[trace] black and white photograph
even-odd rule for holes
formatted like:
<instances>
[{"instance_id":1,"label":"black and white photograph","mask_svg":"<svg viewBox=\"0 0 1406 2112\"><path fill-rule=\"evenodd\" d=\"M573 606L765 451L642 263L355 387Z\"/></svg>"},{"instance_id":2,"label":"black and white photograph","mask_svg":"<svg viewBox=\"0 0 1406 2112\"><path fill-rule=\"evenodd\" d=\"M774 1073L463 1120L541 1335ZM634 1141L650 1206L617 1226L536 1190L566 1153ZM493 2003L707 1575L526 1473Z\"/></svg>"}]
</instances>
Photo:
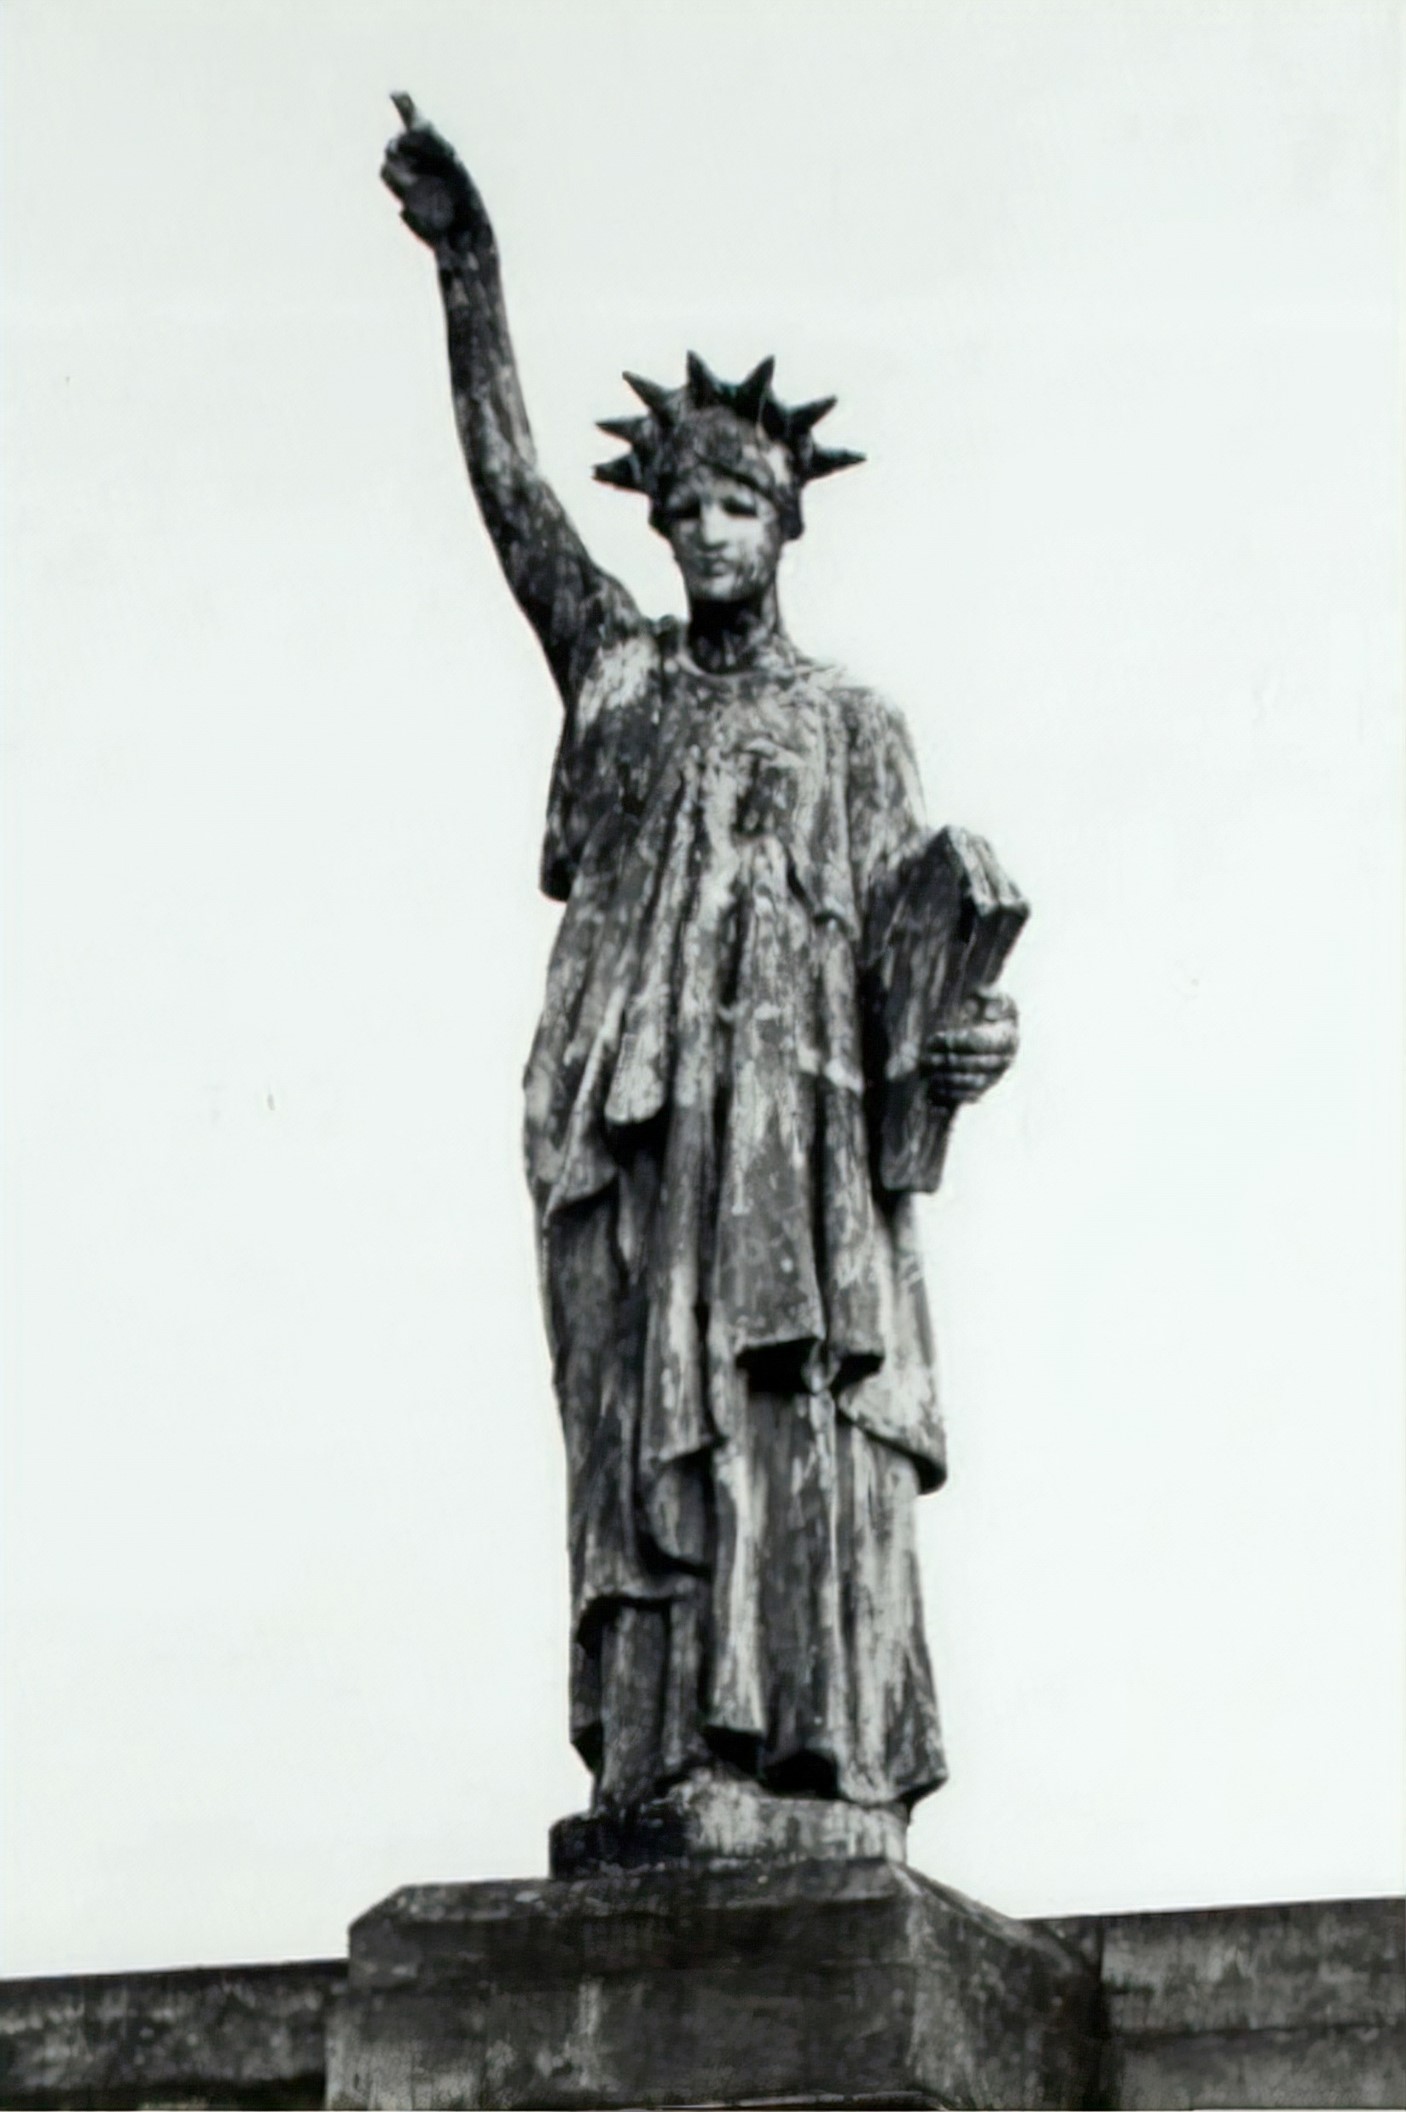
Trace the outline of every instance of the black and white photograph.
<instances>
[{"instance_id":1,"label":"black and white photograph","mask_svg":"<svg viewBox=\"0 0 1406 2112\"><path fill-rule=\"evenodd\" d=\"M1392 2106L1406 2090L1406 1421L1403 1417L1403 673L1406 669L1402 318L1406 8L1363 0L5 0L0 9L0 662L3 673L3 1403L0 1438L0 2104L17 2107Z\"/></svg>"}]
</instances>

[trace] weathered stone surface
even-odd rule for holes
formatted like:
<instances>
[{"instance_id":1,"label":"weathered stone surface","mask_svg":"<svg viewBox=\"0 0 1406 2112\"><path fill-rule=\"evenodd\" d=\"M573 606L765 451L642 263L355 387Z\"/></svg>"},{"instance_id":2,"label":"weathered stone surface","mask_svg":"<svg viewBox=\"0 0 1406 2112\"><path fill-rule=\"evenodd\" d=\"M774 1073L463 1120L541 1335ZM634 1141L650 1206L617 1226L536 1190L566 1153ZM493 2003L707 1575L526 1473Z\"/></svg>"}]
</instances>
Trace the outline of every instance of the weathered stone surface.
<instances>
[{"instance_id":1,"label":"weathered stone surface","mask_svg":"<svg viewBox=\"0 0 1406 2112\"><path fill-rule=\"evenodd\" d=\"M908 1819L902 1808L865 1809L841 1800L771 1795L750 1781L694 1776L659 1797L621 1813L605 1811L564 1818L550 1829L550 1867L553 1878L571 1878L678 1863L768 1859L787 1860L877 1859L904 1862Z\"/></svg>"},{"instance_id":2,"label":"weathered stone surface","mask_svg":"<svg viewBox=\"0 0 1406 2112\"><path fill-rule=\"evenodd\" d=\"M825 2102L854 2105L1048 2106L1084 2103L1096 2062L1094 1980L1081 1960L1053 1937L1006 1920L893 1864L878 1861L670 1870L538 1884L415 1888L396 1894L353 1926L347 1995L334 2016L328 2041L330 2106L630 2107Z\"/></svg>"},{"instance_id":3,"label":"weathered stone surface","mask_svg":"<svg viewBox=\"0 0 1406 2112\"><path fill-rule=\"evenodd\" d=\"M71 1977L0 1981L0 2104L9 2107L320 2106L324 2096L326 2009L347 1975L344 1963L337 1961Z\"/></svg>"},{"instance_id":4,"label":"weathered stone surface","mask_svg":"<svg viewBox=\"0 0 1406 2112\"><path fill-rule=\"evenodd\" d=\"M1108 2041L1098 2102L1110 2106L1400 2106L1406 2103L1406 1902L1388 1898L1111 1916L1046 1925L1082 1950L1099 1972Z\"/></svg>"},{"instance_id":5,"label":"weathered stone surface","mask_svg":"<svg viewBox=\"0 0 1406 2112\"><path fill-rule=\"evenodd\" d=\"M1406 1973L1402 1955L1406 1901L1383 1899L1074 1919L1031 1926L1073 1948L1095 1976L1106 1967L1099 2011L1107 2036L1099 2075L1072 2079L1085 2094L1067 2102L1106 2107L1402 2106L1406 2101ZM337 1962L0 1982L0 2103L8 2107L313 2106L324 2101L323 2015L346 1980L346 1967ZM678 1977L689 1970L699 1917L685 1918L672 1942L665 1893L647 1892L658 1910L651 1915L637 1897L627 1914L596 1888L539 1884L468 1888L495 1897L475 1920L452 1905L459 1888L446 1888L407 1930L379 1913L360 1925L361 1970L378 2001L419 1981L436 2032L457 1978L488 1987L495 1974L526 1985L539 1938L521 1901L571 1893L589 1904L570 1943L558 1927L563 1976L588 1987L610 1974L658 1968L657 2002L664 2018L674 2015ZM733 1910L742 1954L795 1945L794 1929L764 1886L753 1921ZM720 1957L706 1949L697 1961L718 1981ZM834 1951L859 1948L854 1919ZM804 1918L804 1885L787 1910ZM448 1948L443 1960L433 1956L436 1927Z\"/></svg>"},{"instance_id":6,"label":"weathered stone surface","mask_svg":"<svg viewBox=\"0 0 1406 2112\"><path fill-rule=\"evenodd\" d=\"M1179 2112L1182 2108L1364 2108L1364 2112L1389 2112L1406 2104L1406 2039L1400 2026L1320 2026L1315 2028L1120 2040L1112 2044L1107 2079L1098 2102L1134 2112Z\"/></svg>"},{"instance_id":7,"label":"weathered stone surface","mask_svg":"<svg viewBox=\"0 0 1406 2112\"><path fill-rule=\"evenodd\" d=\"M1406 2021L1406 1920L1401 1899L1322 1901L1108 1916L1082 1924L1098 1930L1103 1988L1111 2025L1120 2034L1230 2032L1304 2028L1314 2025L1399 2025ZM1077 1924L1050 1924L1064 1934Z\"/></svg>"},{"instance_id":8,"label":"weathered stone surface","mask_svg":"<svg viewBox=\"0 0 1406 2112\"><path fill-rule=\"evenodd\" d=\"M402 95L382 175L439 268L456 421L475 496L509 586L537 635L564 705L541 868L544 889L565 904L526 1080L525 1137L566 1462L572 1599L572 1740L612 1808L646 1805L684 1775L725 1763L781 1794L911 1807L947 1774L921 1608L912 1511L946 1470L912 1194L936 1185L951 1114L1003 1076L1017 1049L1013 1004L988 988L1025 912L981 839L926 829L910 738L885 700L794 646L781 619L777 568L802 526L801 490L860 458L814 442L829 398L788 408L773 391L771 359L727 384L691 353L677 389L627 375L645 414L605 422L628 451L597 474L647 500L682 574L689 619L652 621L589 553L537 462L508 327L497 244L481 194L454 152Z\"/></svg>"}]
</instances>

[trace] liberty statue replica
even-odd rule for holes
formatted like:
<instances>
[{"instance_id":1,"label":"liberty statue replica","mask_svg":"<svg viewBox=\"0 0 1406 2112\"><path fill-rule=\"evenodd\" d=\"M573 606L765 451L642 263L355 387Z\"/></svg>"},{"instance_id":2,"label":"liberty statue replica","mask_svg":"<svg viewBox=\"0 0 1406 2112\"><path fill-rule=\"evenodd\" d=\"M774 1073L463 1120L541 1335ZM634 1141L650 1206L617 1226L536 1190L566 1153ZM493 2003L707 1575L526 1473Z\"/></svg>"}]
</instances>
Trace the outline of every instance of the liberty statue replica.
<instances>
[{"instance_id":1,"label":"liberty statue replica","mask_svg":"<svg viewBox=\"0 0 1406 2112\"><path fill-rule=\"evenodd\" d=\"M427 1882L401 1887L352 1923L346 1984L328 2023L327 2103L339 2112L395 2107L612 2108L767 2105L1070 2106L1094 2102L1097 1981L1083 1952L955 1894L906 1864L908 1814L946 1773L920 1599L914 1507L945 1478L944 1448L915 1221L915 1197L938 1186L954 1114L1000 1079L1016 1053L1015 1007L993 988L1028 908L979 836L924 824L912 747L901 719L874 693L797 649L781 621L777 575L809 485L861 460L814 437L832 402L783 403L768 359L731 383L691 354L677 387L626 375L640 408L603 426L623 447L596 477L642 499L683 574L687 619L651 620L590 557L538 466L506 322L496 242L479 191L451 148L401 95L382 176L438 266L457 426L477 503L513 595L539 638L565 711L549 793L541 885L564 906L526 1076L525 1138L553 1375L566 1446L571 1590L571 1738L595 1780L590 1808L551 1827L548 1877Z\"/></svg>"},{"instance_id":2,"label":"liberty statue replica","mask_svg":"<svg viewBox=\"0 0 1406 2112\"><path fill-rule=\"evenodd\" d=\"M627 376L642 413L602 423L626 450L595 475L647 500L650 525L668 541L687 590L688 620L651 620L587 552L538 466L508 332L494 235L476 186L448 144L398 96L403 125L382 170L411 230L434 252L446 317L454 412L473 490L510 588L540 641L565 710L549 800L541 885L565 905L526 1081L526 1148L556 1389L568 1456L572 1615L571 1735L595 1782L595 1837L663 1801L709 1794L782 1814L818 1804L896 1827L945 1774L914 1546L914 1499L942 1483L945 1462L912 1198L937 1186L951 1113L999 1079L1016 1051L1014 1006L990 987L1026 910L980 838L925 829L910 738L889 705L791 642L777 599L781 554L802 532L803 488L863 458L815 440L831 399L786 408L773 391L771 359L729 384L691 354L678 388Z\"/></svg>"}]
</instances>

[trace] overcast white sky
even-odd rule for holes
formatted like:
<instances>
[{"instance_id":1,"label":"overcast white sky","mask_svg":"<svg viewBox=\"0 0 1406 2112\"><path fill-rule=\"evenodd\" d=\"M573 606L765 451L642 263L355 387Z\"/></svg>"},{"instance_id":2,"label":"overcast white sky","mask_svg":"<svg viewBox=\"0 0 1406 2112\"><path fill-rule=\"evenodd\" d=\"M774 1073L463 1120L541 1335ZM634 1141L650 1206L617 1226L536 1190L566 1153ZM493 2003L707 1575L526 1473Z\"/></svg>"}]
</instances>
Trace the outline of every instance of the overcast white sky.
<instances>
[{"instance_id":1,"label":"overcast white sky","mask_svg":"<svg viewBox=\"0 0 1406 2112\"><path fill-rule=\"evenodd\" d=\"M519 1083L556 913L534 890L556 702L474 514L451 430L434 273L375 179L401 87L462 147L497 219L523 376L545 463L591 544L652 608L677 605L669 564L636 503L588 481L627 366L674 380L688 345L730 375L775 351L784 396L841 395L826 436L870 462L816 491L784 581L792 632L900 701L914 726L933 817L983 828L1035 905L1010 973L1027 1040L1011 1082L963 1122L928 1228L954 1475L921 1512L929 1621L954 1773L913 1827L916 1865L1010 1913L1033 1914L1392 1891L1402 1888L1401 961L1400 9L1350 0L1003 0L914 6L592 0L592 5L5 0L3 34L6 821L3 1952L10 1974L336 1953L349 1919L400 1882L541 1872L547 1826L588 1792L566 1740L563 1485L518 1152Z\"/></svg>"}]
</instances>

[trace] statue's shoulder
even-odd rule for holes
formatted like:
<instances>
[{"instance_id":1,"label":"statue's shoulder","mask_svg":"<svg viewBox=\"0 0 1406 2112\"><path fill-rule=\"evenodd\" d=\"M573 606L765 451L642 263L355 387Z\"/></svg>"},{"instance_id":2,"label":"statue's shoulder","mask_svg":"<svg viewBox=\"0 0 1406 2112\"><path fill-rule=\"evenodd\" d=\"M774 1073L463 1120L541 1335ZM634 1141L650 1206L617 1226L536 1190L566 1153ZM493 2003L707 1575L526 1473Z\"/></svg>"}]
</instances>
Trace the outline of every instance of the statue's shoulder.
<instances>
[{"instance_id":1,"label":"statue's shoulder","mask_svg":"<svg viewBox=\"0 0 1406 2112\"><path fill-rule=\"evenodd\" d=\"M859 680L840 664L831 662L805 661L807 684L822 697L841 720L851 747L887 749L896 741L906 748L912 744L907 722L901 710L885 695Z\"/></svg>"},{"instance_id":2,"label":"statue's shoulder","mask_svg":"<svg viewBox=\"0 0 1406 2112\"><path fill-rule=\"evenodd\" d=\"M575 720L577 733L583 733L591 726L644 703L657 688L659 671L665 646L664 625L638 616L633 622L615 624L594 640L590 653L575 683Z\"/></svg>"},{"instance_id":3,"label":"statue's shoulder","mask_svg":"<svg viewBox=\"0 0 1406 2112\"><path fill-rule=\"evenodd\" d=\"M920 775L911 733L902 712L887 697L836 664L814 665L811 677L813 692L823 692L838 737L830 753L839 756L852 845L860 847L861 864L867 867L886 855L884 847L919 825L923 808Z\"/></svg>"}]
</instances>

